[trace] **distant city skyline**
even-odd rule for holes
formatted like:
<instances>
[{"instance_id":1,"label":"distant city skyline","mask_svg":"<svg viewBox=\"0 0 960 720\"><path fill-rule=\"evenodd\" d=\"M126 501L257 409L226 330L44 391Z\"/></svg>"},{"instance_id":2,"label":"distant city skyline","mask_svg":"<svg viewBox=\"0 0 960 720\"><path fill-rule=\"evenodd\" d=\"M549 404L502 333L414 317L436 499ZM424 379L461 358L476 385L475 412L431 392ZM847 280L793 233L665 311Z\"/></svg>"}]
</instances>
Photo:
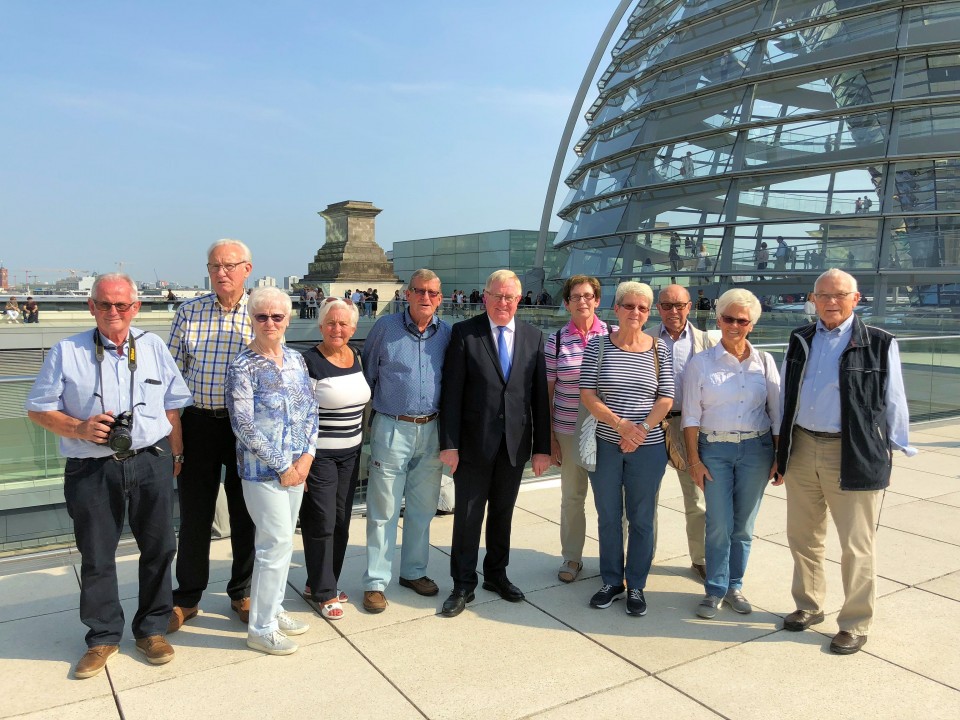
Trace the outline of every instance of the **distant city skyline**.
<instances>
[{"instance_id":1,"label":"distant city skyline","mask_svg":"<svg viewBox=\"0 0 960 720\"><path fill-rule=\"evenodd\" d=\"M0 92L6 100L0 123L6 148L0 171L0 261L20 283L27 273L49 283L74 271L126 271L145 284L161 280L191 286L201 282L205 247L222 236L246 241L254 253L252 278L303 275L326 233L319 211L341 200L369 200L384 210L377 222L377 241L387 250L400 240L506 229L536 229L560 134L583 71L616 2L585 3L569 0L456 4L437 0L403 4L381 1L334 7L298 0L268 6L249 2L149 5L109 2L92 5L57 1L6 5L0 35Z\"/></svg>"}]
</instances>

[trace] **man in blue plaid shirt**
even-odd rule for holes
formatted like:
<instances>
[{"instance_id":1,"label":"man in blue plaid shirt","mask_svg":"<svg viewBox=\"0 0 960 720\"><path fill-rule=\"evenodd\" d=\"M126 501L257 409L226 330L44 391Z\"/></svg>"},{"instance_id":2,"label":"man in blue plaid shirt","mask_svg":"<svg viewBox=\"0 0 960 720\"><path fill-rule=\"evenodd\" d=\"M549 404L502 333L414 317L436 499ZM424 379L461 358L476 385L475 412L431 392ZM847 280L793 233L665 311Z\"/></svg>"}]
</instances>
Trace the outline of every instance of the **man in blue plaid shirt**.
<instances>
[{"instance_id":1,"label":"man in blue plaid shirt","mask_svg":"<svg viewBox=\"0 0 960 720\"><path fill-rule=\"evenodd\" d=\"M250 587L254 558L255 527L246 509L237 468L236 443L225 403L224 388L227 366L253 338L244 284L252 269L250 250L242 242L225 238L214 243L207 253L207 268L214 292L183 303L176 311L168 346L194 396L194 405L185 410L182 418L184 467L177 479L181 520L176 567L177 588L173 595L173 607L167 633L174 632L199 613L199 600L208 583L211 533L222 472L225 466L225 489L230 518L233 561L231 575L227 590L233 610L244 624L248 623Z\"/></svg>"}]
</instances>

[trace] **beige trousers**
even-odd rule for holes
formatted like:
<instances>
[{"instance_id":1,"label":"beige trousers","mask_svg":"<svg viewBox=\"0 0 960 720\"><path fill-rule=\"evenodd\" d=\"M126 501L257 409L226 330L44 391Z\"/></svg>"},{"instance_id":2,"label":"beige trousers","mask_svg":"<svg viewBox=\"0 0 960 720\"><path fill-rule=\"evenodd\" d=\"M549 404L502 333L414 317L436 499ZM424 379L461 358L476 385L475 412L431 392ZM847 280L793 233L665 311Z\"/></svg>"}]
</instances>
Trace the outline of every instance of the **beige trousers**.
<instances>
[{"instance_id":1,"label":"beige trousers","mask_svg":"<svg viewBox=\"0 0 960 720\"><path fill-rule=\"evenodd\" d=\"M795 429L785 480L787 495L787 536L794 563L792 591L797 609L818 612L823 611L826 592L824 561L828 509L837 530L842 551L841 566L844 602L837 619L840 630L856 635L867 635L874 612L876 579L875 566L875 528L882 491L841 491L839 474L841 443L840 439L816 438L801 430Z\"/></svg>"},{"instance_id":2,"label":"beige trousers","mask_svg":"<svg viewBox=\"0 0 960 720\"><path fill-rule=\"evenodd\" d=\"M688 472L678 470L677 473L683 496L686 528L689 554L692 563L705 565L705 514L706 508L704 494L696 485ZM686 457L685 443L678 416L670 419L669 424L669 431L673 440L678 443L682 454ZM655 508L654 523L654 553L656 553L657 536L658 508ZM659 504L659 492L656 503Z\"/></svg>"}]
</instances>

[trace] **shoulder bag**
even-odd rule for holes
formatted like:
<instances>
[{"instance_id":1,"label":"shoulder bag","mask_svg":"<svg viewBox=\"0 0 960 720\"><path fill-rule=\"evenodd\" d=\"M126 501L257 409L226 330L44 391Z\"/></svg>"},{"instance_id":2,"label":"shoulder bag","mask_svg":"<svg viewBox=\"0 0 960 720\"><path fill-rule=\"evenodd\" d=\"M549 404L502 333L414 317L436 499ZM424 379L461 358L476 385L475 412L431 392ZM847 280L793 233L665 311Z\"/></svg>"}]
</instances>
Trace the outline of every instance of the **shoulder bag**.
<instances>
[{"instance_id":1,"label":"shoulder bag","mask_svg":"<svg viewBox=\"0 0 960 720\"><path fill-rule=\"evenodd\" d=\"M661 421L660 426L663 430L668 462L671 466L677 470L682 471L686 470L686 459L678 444L672 439L668 420L665 418ZM659 387L659 380L660 368L658 346L656 337L654 340L653 352L655 373L658 385Z\"/></svg>"},{"instance_id":2,"label":"shoulder bag","mask_svg":"<svg viewBox=\"0 0 960 720\"><path fill-rule=\"evenodd\" d=\"M579 466L591 472L596 470L597 440L596 441L597 419L586 408L581 401L579 407L575 435L578 441L578 455L577 462ZM605 336L600 336L597 370L597 394L602 403L606 400L599 389L600 373L604 352Z\"/></svg>"}]
</instances>

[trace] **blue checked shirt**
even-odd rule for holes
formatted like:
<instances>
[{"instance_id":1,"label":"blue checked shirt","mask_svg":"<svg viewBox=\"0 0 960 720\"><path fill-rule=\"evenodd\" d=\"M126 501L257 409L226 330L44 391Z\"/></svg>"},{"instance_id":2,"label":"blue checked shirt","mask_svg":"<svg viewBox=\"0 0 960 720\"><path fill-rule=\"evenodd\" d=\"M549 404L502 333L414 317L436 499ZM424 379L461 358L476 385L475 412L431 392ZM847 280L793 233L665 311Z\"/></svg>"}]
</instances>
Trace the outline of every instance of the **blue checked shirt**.
<instances>
[{"instance_id":1,"label":"blue checked shirt","mask_svg":"<svg viewBox=\"0 0 960 720\"><path fill-rule=\"evenodd\" d=\"M228 367L226 382L226 400L232 427L237 439L236 449L238 472L243 480L258 482L276 481L304 452L314 457L318 430L318 412L306 365L300 353L283 346L283 368L247 348Z\"/></svg>"},{"instance_id":2,"label":"blue checked shirt","mask_svg":"<svg viewBox=\"0 0 960 720\"><path fill-rule=\"evenodd\" d=\"M233 360L254 338L247 308L247 295L243 294L236 306L227 310L220 307L216 294L212 293L185 302L178 308L172 326L168 344L171 353L193 395L195 406L207 409L225 409L224 384L227 368Z\"/></svg>"},{"instance_id":3,"label":"blue checked shirt","mask_svg":"<svg viewBox=\"0 0 960 720\"><path fill-rule=\"evenodd\" d=\"M401 312L384 316L375 323L364 343L362 358L364 374L373 392L373 407L376 412L388 415L424 416L438 412L443 364L451 333L451 326L435 315L422 334L406 309Z\"/></svg>"}]
</instances>

